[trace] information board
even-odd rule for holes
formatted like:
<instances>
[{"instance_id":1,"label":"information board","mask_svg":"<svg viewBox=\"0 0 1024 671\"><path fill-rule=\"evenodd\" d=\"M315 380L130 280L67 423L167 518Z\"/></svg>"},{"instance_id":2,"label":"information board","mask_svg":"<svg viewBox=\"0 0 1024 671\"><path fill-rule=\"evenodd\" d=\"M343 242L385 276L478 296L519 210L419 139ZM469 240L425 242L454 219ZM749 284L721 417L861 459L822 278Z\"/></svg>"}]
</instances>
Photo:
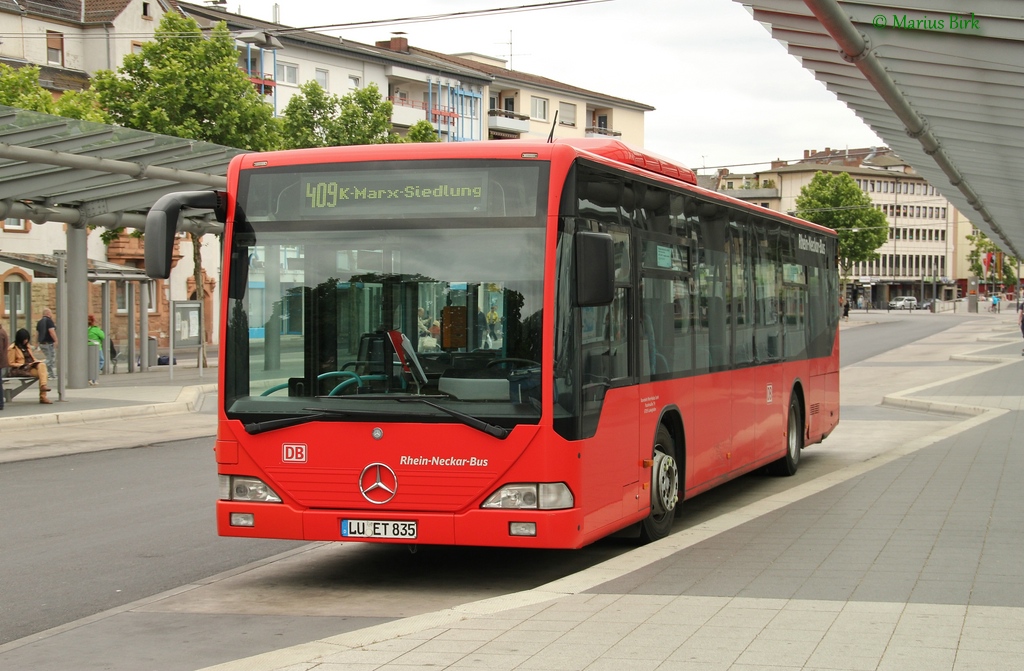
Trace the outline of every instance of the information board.
<instances>
[{"instance_id":1,"label":"information board","mask_svg":"<svg viewBox=\"0 0 1024 671\"><path fill-rule=\"evenodd\" d=\"M173 346L177 348L199 348L200 340L202 312L202 305L200 301L172 301L173 324L172 329Z\"/></svg>"}]
</instances>

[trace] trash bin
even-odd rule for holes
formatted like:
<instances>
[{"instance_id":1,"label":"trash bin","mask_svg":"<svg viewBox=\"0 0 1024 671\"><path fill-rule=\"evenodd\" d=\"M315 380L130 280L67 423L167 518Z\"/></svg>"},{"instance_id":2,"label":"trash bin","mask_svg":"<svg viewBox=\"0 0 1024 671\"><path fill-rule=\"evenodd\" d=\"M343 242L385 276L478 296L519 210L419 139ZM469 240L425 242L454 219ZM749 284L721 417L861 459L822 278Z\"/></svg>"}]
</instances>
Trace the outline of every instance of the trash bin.
<instances>
[{"instance_id":1,"label":"trash bin","mask_svg":"<svg viewBox=\"0 0 1024 671\"><path fill-rule=\"evenodd\" d=\"M158 362L157 345L157 338L153 336L149 336L147 349L148 349L147 355L148 367L156 367Z\"/></svg>"},{"instance_id":2,"label":"trash bin","mask_svg":"<svg viewBox=\"0 0 1024 671\"><path fill-rule=\"evenodd\" d=\"M88 369L88 381L98 380L100 369L99 361L100 357L100 344L90 342L88 345L87 355Z\"/></svg>"}]
</instances>

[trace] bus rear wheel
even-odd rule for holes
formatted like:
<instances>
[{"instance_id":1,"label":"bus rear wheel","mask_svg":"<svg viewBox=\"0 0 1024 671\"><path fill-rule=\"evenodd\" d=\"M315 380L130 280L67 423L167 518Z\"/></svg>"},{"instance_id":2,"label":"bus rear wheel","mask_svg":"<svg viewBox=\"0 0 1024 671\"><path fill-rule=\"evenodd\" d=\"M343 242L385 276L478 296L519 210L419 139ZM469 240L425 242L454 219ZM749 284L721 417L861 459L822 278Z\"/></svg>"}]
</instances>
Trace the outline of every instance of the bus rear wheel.
<instances>
[{"instance_id":1,"label":"bus rear wheel","mask_svg":"<svg viewBox=\"0 0 1024 671\"><path fill-rule=\"evenodd\" d=\"M651 542L665 537L670 533L674 519L679 495L680 475L677 460L677 450L672 435L664 425L660 425L656 435L653 453L653 462L651 481L651 510L649 515L641 524L641 538L643 542Z\"/></svg>"},{"instance_id":2,"label":"bus rear wheel","mask_svg":"<svg viewBox=\"0 0 1024 671\"><path fill-rule=\"evenodd\" d=\"M777 476L792 476L797 472L803 445L803 429L802 412L799 400L796 394L793 394L790 401L787 424L786 447L786 452L785 456L770 464L768 468L770 473Z\"/></svg>"}]
</instances>

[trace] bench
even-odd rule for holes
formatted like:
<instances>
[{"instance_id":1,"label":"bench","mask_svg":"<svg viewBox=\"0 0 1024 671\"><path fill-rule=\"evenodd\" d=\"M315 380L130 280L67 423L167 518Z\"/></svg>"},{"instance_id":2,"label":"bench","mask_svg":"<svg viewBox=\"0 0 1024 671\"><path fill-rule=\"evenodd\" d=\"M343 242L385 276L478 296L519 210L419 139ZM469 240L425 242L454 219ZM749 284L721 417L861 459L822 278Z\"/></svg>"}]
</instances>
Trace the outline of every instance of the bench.
<instances>
[{"instance_id":1,"label":"bench","mask_svg":"<svg viewBox=\"0 0 1024 671\"><path fill-rule=\"evenodd\" d=\"M5 369L3 377L3 397L5 403L11 402L15 397L38 382L38 379L34 377L9 377Z\"/></svg>"}]
</instances>

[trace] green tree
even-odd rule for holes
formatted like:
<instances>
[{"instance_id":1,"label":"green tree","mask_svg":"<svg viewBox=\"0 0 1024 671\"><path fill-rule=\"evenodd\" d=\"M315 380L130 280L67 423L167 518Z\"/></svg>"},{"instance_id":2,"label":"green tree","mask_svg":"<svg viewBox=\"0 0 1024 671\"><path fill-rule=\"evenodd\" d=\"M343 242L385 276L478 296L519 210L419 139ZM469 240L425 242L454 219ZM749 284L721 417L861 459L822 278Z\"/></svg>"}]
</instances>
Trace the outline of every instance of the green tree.
<instances>
[{"instance_id":1,"label":"green tree","mask_svg":"<svg viewBox=\"0 0 1024 671\"><path fill-rule=\"evenodd\" d=\"M313 80L300 86L300 91L290 99L283 113L282 135L284 148L297 148L375 144L386 144L402 142L440 142L436 132L429 122L422 120L411 126L406 138L402 139L392 130L391 119L393 107L391 102L383 99L375 83L340 97L326 92Z\"/></svg>"},{"instance_id":2,"label":"green tree","mask_svg":"<svg viewBox=\"0 0 1024 671\"><path fill-rule=\"evenodd\" d=\"M284 147L289 149L332 146L340 145L342 131L338 118L340 100L337 95L328 94L316 81L311 80L301 85L299 93L292 96L283 112L282 134Z\"/></svg>"},{"instance_id":3,"label":"green tree","mask_svg":"<svg viewBox=\"0 0 1024 671\"><path fill-rule=\"evenodd\" d=\"M405 139L405 142L418 143L440 142L440 138L432 124L425 120L421 120L410 126Z\"/></svg>"},{"instance_id":4,"label":"green tree","mask_svg":"<svg viewBox=\"0 0 1024 671\"><path fill-rule=\"evenodd\" d=\"M878 258L877 249L888 240L888 228L884 214L873 206L869 196L862 192L847 172L829 173L819 171L802 190L796 201L796 216L837 231L839 235L839 262L844 286L847 281L853 264Z\"/></svg>"},{"instance_id":5,"label":"green tree","mask_svg":"<svg viewBox=\"0 0 1024 671\"><path fill-rule=\"evenodd\" d=\"M58 116L106 124L111 124L111 117L101 106L98 94L90 88L85 90L64 92L54 103L54 113Z\"/></svg>"},{"instance_id":6,"label":"green tree","mask_svg":"<svg viewBox=\"0 0 1024 671\"><path fill-rule=\"evenodd\" d=\"M338 120L341 132L339 145L385 144L399 142L399 137L392 130L391 119L393 106L390 101L383 99L377 86L371 83L365 87L351 92L340 98Z\"/></svg>"},{"instance_id":7,"label":"green tree","mask_svg":"<svg viewBox=\"0 0 1024 671\"><path fill-rule=\"evenodd\" d=\"M39 66L27 66L16 68L0 63L0 104L12 107L49 114L53 113L54 102L51 94L39 84Z\"/></svg>"},{"instance_id":8,"label":"green tree","mask_svg":"<svg viewBox=\"0 0 1024 671\"><path fill-rule=\"evenodd\" d=\"M156 29L153 41L144 43L140 53L126 55L117 73L105 69L96 73L93 86L103 106L117 123L131 128L256 151L278 148L280 141L279 125L273 117L273 110L263 99L238 65L238 53L234 40L223 22L216 25L207 40L195 20L168 11Z\"/></svg>"},{"instance_id":9,"label":"green tree","mask_svg":"<svg viewBox=\"0 0 1024 671\"><path fill-rule=\"evenodd\" d=\"M14 68L5 64L0 64L0 104L63 117L105 123L109 123L109 116L100 108L97 94L91 90L65 92L55 100L52 93L39 84L39 67L34 65Z\"/></svg>"}]
</instances>

